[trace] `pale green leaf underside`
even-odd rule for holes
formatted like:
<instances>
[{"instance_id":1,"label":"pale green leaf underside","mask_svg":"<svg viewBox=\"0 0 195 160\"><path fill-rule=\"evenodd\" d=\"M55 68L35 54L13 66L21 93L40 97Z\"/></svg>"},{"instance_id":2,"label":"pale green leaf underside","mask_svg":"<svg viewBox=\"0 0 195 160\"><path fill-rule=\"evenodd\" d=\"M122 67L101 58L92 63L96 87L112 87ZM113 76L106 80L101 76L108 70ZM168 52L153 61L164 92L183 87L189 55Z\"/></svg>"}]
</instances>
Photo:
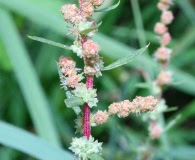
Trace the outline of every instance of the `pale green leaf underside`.
<instances>
[{"instance_id":1,"label":"pale green leaf underside","mask_svg":"<svg viewBox=\"0 0 195 160\"><path fill-rule=\"evenodd\" d=\"M82 35L85 35L94 30L98 29L102 23L101 21L99 24L93 27L88 28L80 32Z\"/></svg>"},{"instance_id":2,"label":"pale green leaf underside","mask_svg":"<svg viewBox=\"0 0 195 160\"><path fill-rule=\"evenodd\" d=\"M16 127L11 125L4 122L0 122L0 126L1 130L0 135L0 143L13 149L15 149L22 152L32 156L37 159L44 160L69 160L73 159L73 155L62 149L52 145L48 143L42 139L34 135Z\"/></svg>"},{"instance_id":3,"label":"pale green leaf underside","mask_svg":"<svg viewBox=\"0 0 195 160\"><path fill-rule=\"evenodd\" d=\"M147 45L147 46L135 51L136 52L131 53L125 57L120 59L109 65L103 68L102 71L114 69L115 68L123 65L128 63L128 62L132 60L136 57L141 54L147 49L149 45Z\"/></svg>"},{"instance_id":4,"label":"pale green leaf underside","mask_svg":"<svg viewBox=\"0 0 195 160\"><path fill-rule=\"evenodd\" d=\"M77 106L83 105L84 103L83 99L79 97L74 96L66 99L65 98L65 103L68 108L71 108Z\"/></svg>"},{"instance_id":5,"label":"pale green leaf underside","mask_svg":"<svg viewBox=\"0 0 195 160\"><path fill-rule=\"evenodd\" d=\"M101 155L97 154L91 154L87 156L89 157L88 158L91 160L104 160Z\"/></svg>"},{"instance_id":6,"label":"pale green leaf underside","mask_svg":"<svg viewBox=\"0 0 195 160\"><path fill-rule=\"evenodd\" d=\"M71 50L70 47L67 46L63 44L49 40L41 37L31 36L29 36L27 37L33 40L48 44L54 46L62 48L67 50Z\"/></svg>"},{"instance_id":7,"label":"pale green leaf underside","mask_svg":"<svg viewBox=\"0 0 195 160\"><path fill-rule=\"evenodd\" d=\"M100 9L95 9L95 12L106 12L114 9L118 7L120 3L120 1L120 0L119 1L117 4L116 4L112 6Z\"/></svg>"}]
</instances>

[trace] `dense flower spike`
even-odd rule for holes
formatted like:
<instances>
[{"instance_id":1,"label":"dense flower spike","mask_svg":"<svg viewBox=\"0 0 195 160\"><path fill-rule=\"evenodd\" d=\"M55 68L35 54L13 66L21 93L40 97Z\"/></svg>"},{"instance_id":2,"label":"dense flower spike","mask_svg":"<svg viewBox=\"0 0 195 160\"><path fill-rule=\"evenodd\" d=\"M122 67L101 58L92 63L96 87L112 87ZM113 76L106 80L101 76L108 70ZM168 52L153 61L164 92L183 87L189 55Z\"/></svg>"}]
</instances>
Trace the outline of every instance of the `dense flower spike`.
<instances>
[{"instance_id":1,"label":"dense flower spike","mask_svg":"<svg viewBox=\"0 0 195 160\"><path fill-rule=\"evenodd\" d=\"M157 87L158 88L158 92L154 92L157 94L154 96L158 97L159 102L156 108L156 112L149 114L148 113L148 118L146 115L144 119L149 120L150 124L149 129L149 134L152 139L159 139L163 131L163 127L164 127L162 123L163 113L167 108L165 102L162 98L162 87L171 83L172 81L172 73L169 71L165 71L166 66L170 63L170 59L172 50L167 47L171 40L171 36L168 30L168 29L167 25L173 22L174 17L172 12L167 10L169 9L172 2L172 0L159 0L158 4L157 5L158 9L162 12L160 19L161 21L156 23L154 27L154 32L158 34L158 37L160 37L160 47L155 51L154 56L156 60L158 60L159 63L161 67L161 70L155 81L152 83L155 84L153 88L154 91ZM150 102L154 103L156 102L154 100L153 102L151 98L146 101L147 104L147 101L152 101ZM146 110L150 109L150 107L144 107L145 111ZM144 102L140 103L144 105Z\"/></svg>"},{"instance_id":2,"label":"dense flower spike","mask_svg":"<svg viewBox=\"0 0 195 160\"><path fill-rule=\"evenodd\" d=\"M93 153L96 153L101 154L102 150L102 143L98 143L98 140L94 141L94 139L91 135L89 139L89 140L85 137L77 138L73 138L71 145L72 146L68 148L73 151L76 157L80 160L88 160L87 156Z\"/></svg>"},{"instance_id":3,"label":"dense flower spike","mask_svg":"<svg viewBox=\"0 0 195 160\"><path fill-rule=\"evenodd\" d=\"M146 112L153 111L155 107L157 104L157 99L156 99L152 96L143 97L139 96L137 96L131 103L129 100L125 100L121 102L117 103L113 103L108 107L108 111L109 115L113 115L117 114L118 117L123 118L128 117L130 113L134 113L136 114L142 112Z\"/></svg>"},{"instance_id":4,"label":"dense flower spike","mask_svg":"<svg viewBox=\"0 0 195 160\"><path fill-rule=\"evenodd\" d=\"M95 142L93 137L91 137L91 126L95 126L100 125L106 123L110 115L116 115L121 118L125 118L131 113L147 112L154 110L157 101L152 96L146 97L136 97L131 103L129 100L125 100L118 103L114 103L110 105L108 111L102 111L98 110L95 114L91 114L91 108L97 106L98 101L97 96L96 89L93 89L94 76L98 77L102 75L101 72L104 66L104 61L103 63L102 57L99 56L100 46L95 42L91 39L94 34L98 29L100 25L96 23L92 17L92 15L96 9L103 4L104 0L79 0L79 8L74 4L67 4L61 7L61 11L63 15L66 22L71 23L71 27L68 34L73 34L75 37L74 44L69 47L78 57L83 58L84 64L84 70L77 69L76 64L71 58L67 58L61 57L58 63L57 62L58 66L61 84L66 92L67 98L65 102L69 108L73 108L73 109L77 115L76 124L76 131L84 135L80 138L74 138L69 149L73 151L75 155L78 160L88 160L88 155L95 153L101 155L101 147L102 143ZM156 26L155 30L158 34L162 35L161 42L165 45L169 43L171 39L166 26L160 21ZM165 15L161 18L167 23L171 20L170 17ZM86 76L86 84L81 82L84 73ZM83 113L81 110L79 105L83 105ZM79 110L79 112L75 111L75 108Z\"/></svg>"}]
</instances>

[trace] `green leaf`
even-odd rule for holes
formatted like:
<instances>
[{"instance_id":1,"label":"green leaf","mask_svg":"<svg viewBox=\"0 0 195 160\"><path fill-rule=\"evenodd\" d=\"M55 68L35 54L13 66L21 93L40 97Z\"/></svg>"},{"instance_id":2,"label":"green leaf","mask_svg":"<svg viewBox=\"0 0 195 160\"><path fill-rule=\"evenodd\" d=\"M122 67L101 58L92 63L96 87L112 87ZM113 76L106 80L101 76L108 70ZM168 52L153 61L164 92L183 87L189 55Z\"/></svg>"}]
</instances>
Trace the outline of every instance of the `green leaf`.
<instances>
[{"instance_id":1,"label":"green leaf","mask_svg":"<svg viewBox=\"0 0 195 160\"><path fill-rule=\"evenodd\" d=\"M41 160L55 160L53 159L60 160L65 160L65 159L69 160L73 159L73 155L72 155L66 151L59 148L48 143L42 139L34 135L16 127L11 125L4 122L0 122L0 126L1 130L0 135L0 144L7 146L27 154Z\"/></svg>"},{"instance_id":2,"label":"green leaf","mask_svg":"<svg viewBox=\"0 0 195 160\"><path fill-rule=\"evenodd\" d=\"M80 32L82 35L86 35L90 32L99 28L99 27L102 23L101 21L99 24L93 27L91 27Z\"/></svg>"},{"instance_id":3,"label":"green leaf","mask_svg":"<svg viewBox=\"0 0 195 160\"><path fill-rule=\"evenodd\" d=\"M102 71L114 69L115 68L123 65L128 63L128 62L132 60L136 57L141 54L147 49L149 45L147 45L147 46L135 51L136 52L131 53L125 57L120 59L113 63L103 68Z\"/></svg>"},{"instance_id":4,"label":"green leaf","mask_svg":"<svg viewBox=\"0 0 195 160\"><path fill-rule=\"evenodd\" d=\"M9 58L11 62L18 82L25 100L34 125L37 133L44 138L53 144L60 146L58 134L54 124L53 118L51 114L50 107L42 88L39 80L36 74L36 72L25 47L19 34L11 17L7 12L0 8L0 18L2 23L0 23L0 34L2 38L4 44ZM6 29L10 31L5 33L5 25Z\"/></svg>"},{"instance_id":5,"label":"green leaf","mask_svg":"<svg viewBox=\"0 0 195 160\"><path fill-rule=\"evenodd\" d=\"M88 158L92 160L104 160L101 155L97 154L91 154L87 156L89 157Z\"/></svg>"},{"instance_id":6,"label":"green leaf","mask_svg":"<svg viewBox=\"0 0 195 160\"><path fill-rule=\"evenodd\" d=\"M55 42L41 37L31 36L29 36L27 37L33 40L48 44L54 46L69 50L71 50L70 47L67 46L60 43Z\"/></svg>"},{"instance_id":7,"label":"green leaf","mask_svg":"<svg viewBox=\"0 0 195 160\"><path fill-rule=\"evenodd\" d=\"M112 6L100 9L95 9L95 12L106 12L114 9L118 7L120 3L120 1L120 0L119 1L117 4L116 4Z\"/></svg>"},{"instance_id":8,"label":"green leaf","mask_svg":"<svg viewBox=\"0 0 195 160\"><path fill-rule=\"evenodd\" d=\"M72 97L65 99L65 103L68 108L71 108L77 106L83 105L84 103L83 99L79 97L73 96Z\"/></svg>"}]
</instances>

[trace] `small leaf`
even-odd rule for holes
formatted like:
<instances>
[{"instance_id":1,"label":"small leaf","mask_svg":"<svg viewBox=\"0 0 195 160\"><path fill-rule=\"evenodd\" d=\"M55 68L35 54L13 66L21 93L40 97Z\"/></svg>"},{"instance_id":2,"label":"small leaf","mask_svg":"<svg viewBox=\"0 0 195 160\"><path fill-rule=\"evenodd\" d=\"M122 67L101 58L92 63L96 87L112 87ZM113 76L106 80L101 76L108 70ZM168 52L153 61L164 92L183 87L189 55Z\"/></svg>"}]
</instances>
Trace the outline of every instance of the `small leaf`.
<instances>
[{"instance_id":1,"label":"small leaf","mask_svg":"<svg viewBox=\"0 0 195 160\"><path fill-rule=\"evenodd\" d=\"M29 36L27 37L33 40L48 44L54 46L69 50L71 50L70 47L67 46L63 44L49 40L44 38L33 36Z\"/></svg>"},{"instance_id":2,"label":"small leaf","mask_svg":"<svg viewBox=\"0 0 195 160\"><path fill-rule=\"evenodd\" d=\"M128 62L132 60L136 57L141 54L147 49L149 45L147 45L147 46L135 51L136 52L131 53L125 57L120 59L113 63L103 68L102 71L114 69L115 68L123 65L128 63Z\"/></svg>"},{"instance_id":3,"label":"small leaf","mask_svg":"<svg viewBox=\"0 0 195 160\"><path fill-rule=\"evenodd\" d=\"M99 24L93 27L88 28L80 32L80 34L85 35L86 35L90 32L99 28L99 27L102 23L101 21Z\"/></svg>"},{"instance_id":4,"label":"small leaf","mask_svg":"<svg viewBox=\"0 0 195 160\"><path fill-rule=\"evenodd\" d=\"M97 154L91 154L87 156L90 160L104 160L101 155Z\"/></svg>"},{"instance_id":5,"label":"small leaf","mask_svg":"<svg viewBox=\"0 0 195 160\"><path fill-rule=\"evenodd\" d=\"M116 4L112 6L100 9L95 9L95 12L106 12L114 9L118 7L120 3L120 1L120 0L119 1L117 4Z\"/></svg>"},{"instance_id":6,"label":"small leaf","mask_svg":"<svg viewBox=\"0 0 195 160\"><path fill-rule=\"evenodd\" d=\"M67 107L70 108L77 106L83 105L84 103L83 99L79 97L73 96L71 97L64 100L66 101L64 101Z\"/></svg>"},{"instance_id":7,"label":"small leaf","mask_svg":"<svg viewBox=\"0 0 195 160\"><path fill-rule=\"evenodd\" d=\"M175 111L179 108L177 107L170 107L168 108L164 111L162 112L170 112Z\"/></svg>"}]
</instances>

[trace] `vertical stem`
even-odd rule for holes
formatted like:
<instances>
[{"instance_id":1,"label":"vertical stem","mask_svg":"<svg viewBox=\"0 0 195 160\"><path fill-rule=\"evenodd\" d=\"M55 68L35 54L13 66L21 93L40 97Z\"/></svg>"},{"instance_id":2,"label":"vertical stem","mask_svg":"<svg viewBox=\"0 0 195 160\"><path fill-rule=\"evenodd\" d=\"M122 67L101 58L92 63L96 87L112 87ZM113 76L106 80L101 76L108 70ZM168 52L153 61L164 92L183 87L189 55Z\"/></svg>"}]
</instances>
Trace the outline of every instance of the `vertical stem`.
<instances>
[{"instance_id":1,"label":"vertical stem","mask_svg":"<svg viewBox=\"0 0 195 160\"><path fill-rule=\"evenodd\" d=\"M81 13L82 13L82 6L83 0L79 0L79 4Z\"/></svg>"},{"instance_id":2,"label":"vertical stem","mask_svg":"<svg viewBox=\"0 0 195 160\"><path fill-rule=\"evenodd\" d=\"M91 134L90 118L90 108L87 103L84 104L84 108L83 123L83 127L84 131L83 134L88 140ZM87 75L86 86L88 88L93 88L93 78L94 80L93 76L91 76Z\"/></svg>"}]
</instances>

